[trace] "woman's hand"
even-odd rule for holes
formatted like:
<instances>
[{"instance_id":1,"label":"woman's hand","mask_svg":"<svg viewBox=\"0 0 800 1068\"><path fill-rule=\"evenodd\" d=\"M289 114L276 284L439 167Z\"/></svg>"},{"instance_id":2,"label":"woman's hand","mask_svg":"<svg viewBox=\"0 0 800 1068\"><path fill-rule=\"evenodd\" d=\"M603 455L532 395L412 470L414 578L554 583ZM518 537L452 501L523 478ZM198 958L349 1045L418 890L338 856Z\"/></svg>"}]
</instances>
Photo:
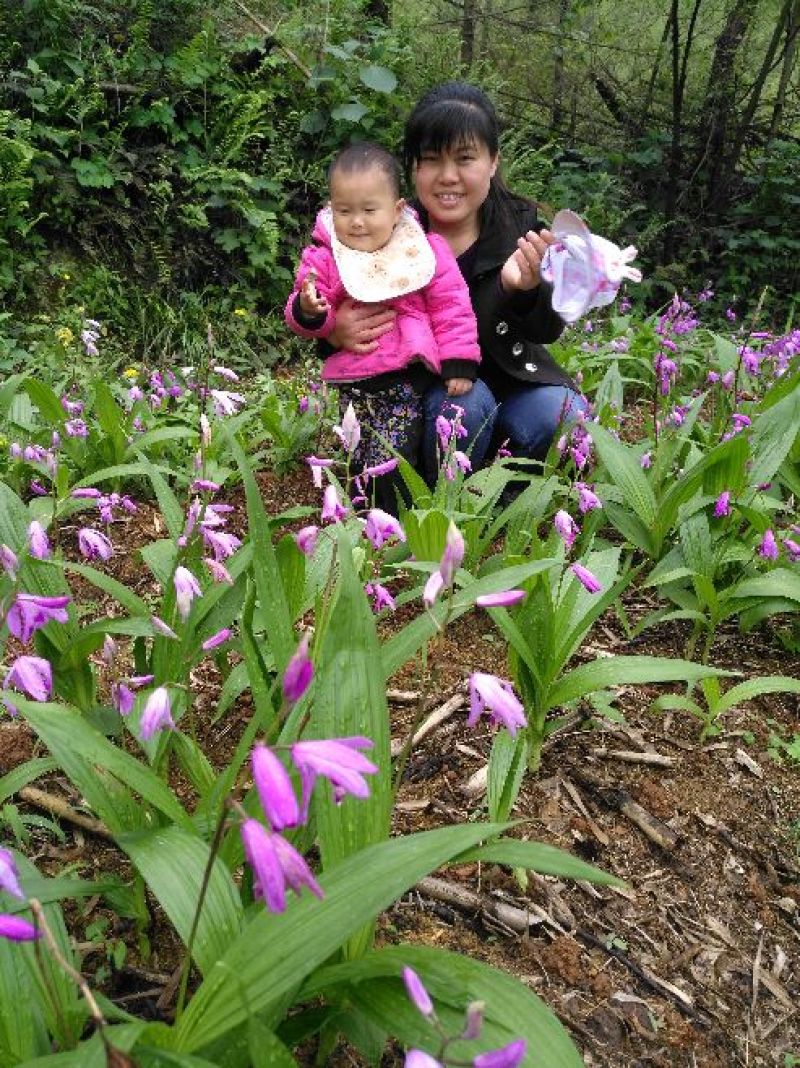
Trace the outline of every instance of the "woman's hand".
<instances>
[{"instance_id":1,"label":"woman's hand","mask_svg":"<svg viewBox=\"0 0 800 1068\"><path fill-rule=\"evenodd\" d=\"M501 273L501 284L506 293L534 290L541 283L540 270L541 262L548 246L554 243L556 239L551 232L545 229L538 233L530 231L518 240L518 248L508 259L503 266Z\"/></svg>"},{"instance_id":2,"label":"woman's hand","mask_svg":"<svg viewBox=\"0 0 800 1068\"><path fill-rule=\"evenodd\" d=\"M347 297L337 309L335 328L326 340L337 349L344 349L361 354L373 352L378 346L377 339L392 328L397 313L387 305L370 305L360 304Z\"/></svg>"},{"instance_id":3,"label":"woman's hand","mask_svg":"<svg viewBox=\"0 0 800 1068\"><path fill-rule=\"evenodd\" d=\"M473 386L472 380L464 378L451 378L444 381L448 396L453 397L463 396L471 390Z\"/></svg>"}]
</instances>

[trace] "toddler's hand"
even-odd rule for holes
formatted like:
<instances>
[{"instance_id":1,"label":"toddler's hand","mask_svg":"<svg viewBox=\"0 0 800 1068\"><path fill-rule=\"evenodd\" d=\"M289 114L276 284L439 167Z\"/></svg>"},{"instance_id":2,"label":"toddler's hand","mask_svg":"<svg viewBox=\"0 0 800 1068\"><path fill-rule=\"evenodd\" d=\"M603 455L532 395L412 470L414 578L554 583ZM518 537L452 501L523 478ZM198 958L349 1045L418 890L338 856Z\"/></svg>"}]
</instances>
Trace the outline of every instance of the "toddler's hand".
<instances>
[{"instance_id":1,"label":"toddler's hand","mask_svg":"<svg viewBox=\"0 0 800 1068\"><path fill-rule=\"evenodd\" d=\"M312 270L305 276L300 289L300 307L306 316L316 316L326 313L329 307L327 300L316 290L316 273Z\"/></svg>"},{"instance_id":2,"label":"toddler's hand","mask_svg":"<svg viewBox=\"0 0 800 1068\"><path fill-rule=\"evenodd\" d=\"M453 378L445 380L445 384L448 396L453 397L463 396L471 390L473 386L473 382L469 379L463 378Z\"/></svg>"}]
</instances>

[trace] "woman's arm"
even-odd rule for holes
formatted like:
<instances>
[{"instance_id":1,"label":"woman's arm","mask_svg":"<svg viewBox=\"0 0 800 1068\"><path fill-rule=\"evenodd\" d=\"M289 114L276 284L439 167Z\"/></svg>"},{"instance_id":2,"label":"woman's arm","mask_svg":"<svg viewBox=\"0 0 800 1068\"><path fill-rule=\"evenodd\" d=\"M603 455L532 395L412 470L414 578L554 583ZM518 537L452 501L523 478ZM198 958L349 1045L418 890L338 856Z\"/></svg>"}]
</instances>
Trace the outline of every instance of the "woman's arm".
<instances>
[{"instance_id":1,"label":"woman's arm","mask_svg":"<svg viewBox=\"0 0 800 1068\"><path fill-rule=\"evenodd\" d=\"M376 340L392 328L396 315L395 310L385 305L367 305L356 302L348 297L337 308L335 329L329 334L326 340L335 349L343 349L362 354L370 353L378 347Z\"/></svg>"}]
</instances>

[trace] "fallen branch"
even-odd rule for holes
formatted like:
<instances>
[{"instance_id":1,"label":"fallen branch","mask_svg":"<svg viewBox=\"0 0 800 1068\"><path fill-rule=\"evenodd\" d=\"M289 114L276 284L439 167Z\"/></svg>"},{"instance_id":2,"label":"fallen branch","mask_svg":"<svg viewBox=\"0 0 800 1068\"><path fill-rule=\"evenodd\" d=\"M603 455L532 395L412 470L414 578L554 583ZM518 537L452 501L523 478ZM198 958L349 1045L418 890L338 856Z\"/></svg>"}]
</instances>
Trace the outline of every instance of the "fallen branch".
<instances>
[{"instance_id":1,"label":"fallen branch","mask_svg":"<svg viewBox=\"0 0 800 1068\"><path fill-rule=\"evenodd\" d=\"M674 830L635 801L625 790L609 787L601 781L584 773L576 773L576 778L581 785L595 796L601 803L622 813L633 823L652 841L667 851L672 852L681 838Z\"/></svg>"},{"instance_id":2,"label":"fallen branch","mask_svg":"<svg viewBox=\"0 0 800 1068\"><path fill-rule=\"evenodd\" d=\"M603 759L612 759L631 764L639 764L663 767L673 767L677 763L675 758L653 752L623 751L610 750L604 747L598 747L591 750L592 754Z\"/></svg>"},{"instance_id":3,"label":"fallen branch","mask_svg":"<svg viewBox=\"0 0 800 1068\"><path fill-rule=\"evenodd\" d=\"M428 716L414 734L411 740L411 746L419 744L426 737L448 719L466 703L466 696L462 693L457 693ZM394 759L400 755L406 743L406 739L396 738L391 740L391 755Z\"/></svg>"},{"instance_id":4,"label":"fallen branch","mask_svg":"<svg viewBox=\"0 0 800 1068\"><path fill-rule=\"evenodd\" d=\"M461 886L435 877L428 877L421 880L416 887L419 893L436 901L452 906L469 913L478 913L491 918L516 933L527 933L532 925L545 924L561 934L567 934L566 930L558 923L541 907L532 903L525 909L513 906L484 895L480 895Z\"/></svg>"},{"instance_id":5,"label":"fallen branch","mask_svg":"<svg viewBox=\"0 0 800 1068\"><path fill-rule=\"evenodd\" d=\"M93 834L113 841L113 835L102 821L79 813L63 799L31 786L25 786L18 791L19 798L36 807L48 812Z\"/></svg>"}]
</instances>

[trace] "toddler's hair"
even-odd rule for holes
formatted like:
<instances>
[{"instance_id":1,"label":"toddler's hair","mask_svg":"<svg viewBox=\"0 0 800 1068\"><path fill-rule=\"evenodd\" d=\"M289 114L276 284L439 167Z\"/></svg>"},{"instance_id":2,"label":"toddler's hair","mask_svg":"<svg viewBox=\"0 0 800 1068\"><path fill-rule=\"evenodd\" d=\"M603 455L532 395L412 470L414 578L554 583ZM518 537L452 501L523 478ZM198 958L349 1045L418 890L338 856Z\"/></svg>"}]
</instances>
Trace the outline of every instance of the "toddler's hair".
<instances>
[{"instance_id":1,"label":"toddler's hair","mask_svg":"<svg viewBox=\"0 0 800 1068\"><path fill-rule=\"evenodd\" d=\"M396 197L400 199L401 181L401 172L399 163L392 154L379 145L369 142L358 142L350 145L339 152L330 165L327 176L329 188L334 175L338 172L349 174L356 172L365 172L377 167L383 172L389 182Z\"/></svg>"}]
</instances>

